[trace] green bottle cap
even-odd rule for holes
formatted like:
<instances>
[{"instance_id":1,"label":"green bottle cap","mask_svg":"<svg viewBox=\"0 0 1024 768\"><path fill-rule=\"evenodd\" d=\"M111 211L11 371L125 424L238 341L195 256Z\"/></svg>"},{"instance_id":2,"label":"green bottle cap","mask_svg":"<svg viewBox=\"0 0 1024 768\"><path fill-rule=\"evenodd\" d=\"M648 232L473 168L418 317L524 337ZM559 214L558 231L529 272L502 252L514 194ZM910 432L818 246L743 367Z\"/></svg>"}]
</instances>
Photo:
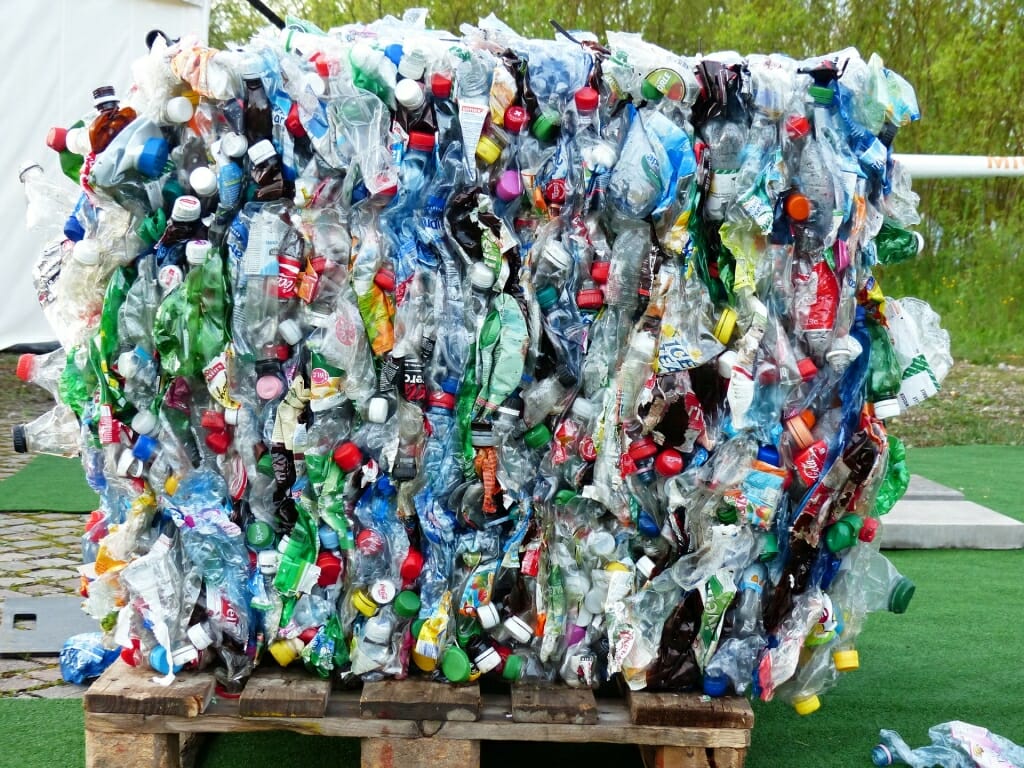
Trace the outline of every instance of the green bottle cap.
<instances>
[{"instance_id":1,"label":"green bottle cap","mask_svg":"<svg viewBox=\"0 0 1024 768\"><path fill-rule=\"evenodd\" d=\"M567 505L572 499L576 498L577 494L576 492L568 489L562 489L556 493L554 500L556 505Z\"/></svg>"},{"instance_id":2,"label":"green bottle cap","mask_svg":"<svg viewBox=\"0 0 1024 768\"><path fill-rule=\"evenodd\" d=\"M641 90L641 94L644 99L650 101L658 101L663 98L664 94L652 83L645 79L642 84Z\"/></svg>"},{"instance_id":3,"label":"green bottle cap","mask_svg":"<svg viewBox=\"0 0 1024 768\"><path fill-rule=\"evenodd\" d=\"M137 229L138 236L145 242L151 245L156 243L162 235L166 227L166 218L163 209L157 209L154 213L144 219Z\"/></svg>"},{"instance_id":4,"label":"green bottle cap","mask_svg":"<svg viewBox=\"0 0 1024 768\"><path fill-rule=\"evenodd\" d=\"M778 554L779 550L777 537L773 534L769 533L761 536L761 549L759 555L759 561L764 562L774 559Z\"/></svg>"},{"instance_id":5,"label":"green bottle cap","mask_svg":"<svg viewBox=\"0 0 1024 768\"><path fill-rule=\"evenodd\" d=\"M467 655L462 649L457 646L450 646L443 654L441 666L443 673L448 680L453 683L463 683L468 681L472 672L472 665Z\"/></svg>"},{"instance_id":6,"label":"green bottle cap","mask_svg":"<svg viewBox=\"0 0 1024 768\"><path fill-rule=\"evenodd\" d=\"M412 618L418 614L421 606L421 601L418 595L412 590L402 590L396 597L394 603L394 611L399 617L406 618Z\"/></svg>"},{"instance_id":7,"label":"green bottle cap","mask_svg":"<svg viewBox=\"0 0 1024 768\"><path fill-rule=\"evenodd\" d=\"M472 638L478 636L482 633L482 629L477 621L471 621L464 624L460 624L457 628L457 641L459 646L466 647Z\"/></svg>"},{"instance_id":8,"label":"green bottle cap","mask_svg":"<svg viewBox=\"0 0 1024 768\"><path fill-rule=\"evenodd\" d=\"M843 551L853 546L857 541L859 532L863 524L863 519L856 515L850 515L829 526L825 533L825 539L826 545L831 552L836 553Z\"/></svg>"},{"instance_id":9,"label":"green bottle cap","mask_svg":"<svg viewBox=\"0 0 1024 768\"><path fill-rule=\"evenodd\" d=\"M731 506L723 506L717 510L716 514L719 521L724 524L735 524L738 518L737 510Z\"/></svg>"},{"instance_id":10,"label":"green bottle cap","mask_svg":"<svg viewBox=\"0 0 1024 768\"><path fill-rule=\"evenodd\" d=\"M808 92L816 104L827 106L832 104L834 96L834 92L830 87L813 85L809 87Z\"/></svg>"},{"instance_id":11,"label":"green bottle cap","mask_svg":"<svg viewBox=\"0 0 1024 768\"><path fill-rule=\"evenodd\" d=\"M531 450L539 448L548 444L552 437L551 432L545 424L541 423L529 429L524 436L524 441Z\"/></svg>"},{"instance_id":12,"label":"green bottle cap","mask_svg":"<svg viewBox=\"0 0 1024 768\"><path fill-rule=\"evenodd\" d=\"M552 112L544 111L531 126L531 130L536 138L541 141L552 141L559 128L559 118L557 114Z\"/></svg>"},{"instance_id":13,"label":"green bottle cap","mask_svg":"<svg viewBox=\"0 0 1024 768\"><path fill-rule=\"evenodd\" d=\"M913 596L916 590L916 585L909 579L905 577L901 577L890 594L889 603L889 610L894 613L901 614L906 611Z\"/></svg>"},{"instance_id":14,"label":"green bottle cap","mask_svg":"<svg viewBox=\"0 0 1024 768\"><path fill-rule=\"evenodd\" d=\"M522 669L523 661L523 657L518 655L513 654L506 659L504 668L502 672L502 676L505 680L512 681L518 680Z\"/></svg>"},{"instance_id":15,"label":"green bottle cap","mask_svg":"<svg viewBox=\"0 0 1024 768\"><path fill-rule=\"evenodd\" d=\"M426 620L424 619L417 619L412 623L411 628L411 634L414 640L418 638L421 630Z\"/></svg>"},{"instance_id":16,"label":"green bottle cap","mask_svg":"<svg viewBox=\"0 0 1024 768\"><path fill-rule=\"evenodd\" d=\"M271 526L265 522L257 520L249 524L246 528L246 540L249 546L257 550L266 549L272 545L274 538L274 532Z\"/></svg>"},{"instance_id":17,"label":"green bottle cap","mask_svg":"<svg viewBox=\"0 0 1024 768\"><path fill-rule=\"evenodd\" d=\"M262 474L269 477L273 477L274 474L273 465L271 454L267 452L257 461L257 470Z\"/></svg>"}]
</instances>

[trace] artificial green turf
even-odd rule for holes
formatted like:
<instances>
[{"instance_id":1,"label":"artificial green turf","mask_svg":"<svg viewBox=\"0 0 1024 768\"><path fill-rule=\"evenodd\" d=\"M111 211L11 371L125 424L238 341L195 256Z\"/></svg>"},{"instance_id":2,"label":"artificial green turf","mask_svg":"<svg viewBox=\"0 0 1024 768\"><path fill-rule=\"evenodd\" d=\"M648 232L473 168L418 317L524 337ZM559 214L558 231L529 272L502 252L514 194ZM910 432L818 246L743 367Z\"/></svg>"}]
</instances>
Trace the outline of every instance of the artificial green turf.
<instances>
[{"instance_id":1,"label":"artificial green turf","mask_svg":"<svg viewBox=\"0 0 1024 768\"><path fill-rule=\"evenodd\" d=\"M84 765L84 720L81 700L0 699L0 768L76 768Z\"/></svg>"},{"instance_id":2,"label":"artificial green turf","mask_svg":"<svg viewBox=\"0 0 1024 768\"><path fill-rule=\"evenodd\" d=\"M0 511L14 511L89 512L98 506L98 496L86 483L81 462L76 459L68 459L47 455L40 455L31 460L28 465L9 478L0 482Z\"/></svg>"},{"instance_id":3,"label":"artificial green turf","mask_svg":"<svg viewBox=\"0 0 1024 768\"><path fill-rule=\"evenodd\" d=\"M989 446L972 445L929 448L908 448L908 466L911 472L963 492L967 499L1024 522L1024 496L1015 483L1024 481L1024 446Z\"/></svg>"}]
</instances>

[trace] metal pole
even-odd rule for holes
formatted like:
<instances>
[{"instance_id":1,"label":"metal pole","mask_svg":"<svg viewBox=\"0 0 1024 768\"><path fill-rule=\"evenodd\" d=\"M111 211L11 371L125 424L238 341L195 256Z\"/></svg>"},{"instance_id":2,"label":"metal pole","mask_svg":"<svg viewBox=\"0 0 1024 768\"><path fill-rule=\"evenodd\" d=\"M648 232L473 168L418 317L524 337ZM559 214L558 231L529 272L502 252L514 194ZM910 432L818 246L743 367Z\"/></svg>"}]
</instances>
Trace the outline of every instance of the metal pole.
<instances>
[{"instance_id":1,"label":"metal pole","mask_svg":"<svg viewBox=\"0 0 1024 768\"><path fill-rule=\"evenodd\" d=\"M268 21L279 29L285 28L285 21L275 13L260 0L245 0L249 5L258 12L265 17Z\"/></svg>"},{"instance_id":2,"label":"metal pole","mask_svg":"<svg viewBox=\"0 0 1024 768\"><path fill-rule=\"evenodd\" d=\"M913 179L1018 177L1024 176L1024 156L986 156L897 154L893 157L906 168Z\"/></svg>"}]
</instances>

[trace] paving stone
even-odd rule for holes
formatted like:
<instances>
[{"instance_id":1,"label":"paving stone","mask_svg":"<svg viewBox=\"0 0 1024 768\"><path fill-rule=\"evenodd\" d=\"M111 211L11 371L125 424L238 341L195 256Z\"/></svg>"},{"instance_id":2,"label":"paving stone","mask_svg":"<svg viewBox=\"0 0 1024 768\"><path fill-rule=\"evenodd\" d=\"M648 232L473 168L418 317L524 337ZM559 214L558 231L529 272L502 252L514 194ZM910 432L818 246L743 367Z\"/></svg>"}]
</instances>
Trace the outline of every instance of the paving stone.
<instances>
[{"instance_id":1,"label":"paving stone","mask_svg":"<svg viewBox=\"0 0 1024 768\"><path fill-rule=\"evenodd\" d=\"M83 698L85 694L88 690L88 686L78 686L65 683L52 686L31 691L29 695L34 698L49 699L59 699L63 698L78 699Z\"/></svg>"},{"instance_id":2,"label":"paving stone","mask_svg":"<svg viewBox=\"0 0 1024 768\"><path fill-rule=\"evenodd\" d=\"M39 568L74 568L79 564L75 561L64 557L51 557L42 557L34 563ZM53 548L53 544L50 543L46 546Z\"/></svg>"},{"instance_id":3,"label":"paving stone","mask_svg":"<svg viewBox=\"0 0 1024 768\"><path fill-rule=\"evenodd\" d=\"M32 583L32 579L24 576L5 576L0 578L0 587L11 588L15 588Z\"/></svg>"},{"instance_id":4,"label":"paving stone","mask_svg":"<svg viewBox=\"0 0 1024 768\"><path fill-rule=\"evenodd\" d=\"M43 664L37 661L33 658L13 657L0 657L0 675L16 672L21 672L25 673L38 670L43 668Z\"/></svg>"},{"instance_id":5,"label":"paving stone","mask_svg":"<svg viewBox=\"0 0 1024 768\"><path fill-rule=\"evenodd\" d=\"M0 693L9 693L21 692L40 685L40 681L21 675L15 675L0 679Z\"/></svg>"},{"instance_id":6,"label":"paving stone","mask_svg":"<svg viewBox=\"0 0 1024 768\"><path fill-rule=\"evenodd\" d=\"M31 571L30 577L36 581L49 580L61 580L66 579L75 574L74 568L42 568Z\"/></svg>"},{"instance_id":7,"label":"paving stone","mask_svg":"<svg viewBox=\"0 0 1024 768\"><path fill-rule=\"evenodd\" d=\"M32 596L57 595L62 593L62 589L51 584L43 583L34 583L27 586L20 588L18 594L26 594Z\"/></svg>"},{"instance_id":8,"label":"paving stone","mask_svg":"<svg viewBox=\"0 0 1024 768\"><path fill-rule=\"evenodd\" d=\"M8 574L17 573L33 570L33 566L23 560L12 560L14 561L0 562L0 573L4 573ZM24 553L20 553L19 556L24 558Z\"/></svg>"},{"instance_id":9,"label":"paving stone","mask_svg":"<svg viewBox=\"0 0 1024 768\"><path fill-rule=\"evenodd\" d=\"M59 666L55 665L51 667L35 669L26 673L27 676L39 682L57 682L63 680Z\"/></svg>"}]
</instances>

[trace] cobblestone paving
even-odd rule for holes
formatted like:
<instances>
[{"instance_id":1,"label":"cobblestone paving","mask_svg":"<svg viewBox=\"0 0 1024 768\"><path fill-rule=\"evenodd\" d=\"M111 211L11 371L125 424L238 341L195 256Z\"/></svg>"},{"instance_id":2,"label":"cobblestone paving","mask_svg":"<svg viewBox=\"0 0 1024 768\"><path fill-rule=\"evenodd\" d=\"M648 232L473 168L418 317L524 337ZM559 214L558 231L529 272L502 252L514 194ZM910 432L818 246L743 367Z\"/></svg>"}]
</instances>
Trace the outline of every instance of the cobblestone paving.
<instances>
[{"instance_id":1,"label":"cobblestone paving","mask_svg":"<svg viewBox=\"0 0 1024 768\"><path fill-rule=\"evenodd\" d=\"M81 514L45 513L0 513L0 616L3 612L3 601L9 598L77 594L79 580L76 569L79 562L81 528L85 519ZM54 405L50 395L37 387L23 384L13 375L18 355L0 352L0 479L10 477L27 464L31 457L17 454L12 449L10 437L11 426L31 420ZM0 698L78 698L84 695L86 687L64 683L56 656L27 656L0 656Z\"/></svg>"}]
</instances>

